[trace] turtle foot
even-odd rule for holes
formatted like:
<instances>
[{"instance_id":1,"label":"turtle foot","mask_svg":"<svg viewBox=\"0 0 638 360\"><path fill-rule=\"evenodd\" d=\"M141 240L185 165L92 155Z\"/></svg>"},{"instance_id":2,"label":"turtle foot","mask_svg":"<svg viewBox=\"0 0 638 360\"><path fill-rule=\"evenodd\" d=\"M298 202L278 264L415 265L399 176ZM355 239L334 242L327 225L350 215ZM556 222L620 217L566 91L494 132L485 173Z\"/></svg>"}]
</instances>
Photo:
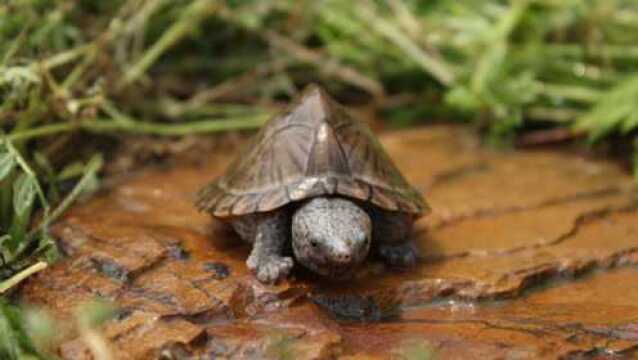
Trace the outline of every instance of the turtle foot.
<instances>
[{"instance_id":1,"label":"turtle foot","mask_svg":"<svg viewBox=\"0 0 638 360\"><path fill-rule=\"evenodd\" d=\"M272 255L268 256L257 256L251 255L246 262L248 267L256 276L259 281L266 284L274 284L286 278L289 274L293 265L293 261L291 257L284 257Z\"/></svg>"},{"instance_id":2,"label":"turtle foot","mask_svg":"<svg viewBox=\"0 0 638 360\"><path fill-rule=\"evenodd\" d=\"M402 244L398 245L381 245L379 248L379 254L384 261L388 264L394 266L408 267L416 264L418 256L418 253L415 246L412 242Z\"/></svg>"}]
</instances>

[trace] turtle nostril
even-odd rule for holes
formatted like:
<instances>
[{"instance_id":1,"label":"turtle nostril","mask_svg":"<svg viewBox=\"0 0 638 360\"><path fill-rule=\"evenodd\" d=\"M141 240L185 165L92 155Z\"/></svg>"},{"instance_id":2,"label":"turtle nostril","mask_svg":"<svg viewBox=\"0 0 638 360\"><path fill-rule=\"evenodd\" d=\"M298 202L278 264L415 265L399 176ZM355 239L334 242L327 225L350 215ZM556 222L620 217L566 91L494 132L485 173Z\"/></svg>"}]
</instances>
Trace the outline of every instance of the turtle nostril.
<instances>
[{"instance_id":1,"label":"turtle nostril","mask_svg":"<svg viewBox=\"0 0 638 360\"><path fill-rule=\"evenodd\" d=\"M351 255L346 253L341 253L343 254L337 254L336 257L338 261L342 263L346 263L350 261L351 259Z\"/></svg>"}]
</instances>

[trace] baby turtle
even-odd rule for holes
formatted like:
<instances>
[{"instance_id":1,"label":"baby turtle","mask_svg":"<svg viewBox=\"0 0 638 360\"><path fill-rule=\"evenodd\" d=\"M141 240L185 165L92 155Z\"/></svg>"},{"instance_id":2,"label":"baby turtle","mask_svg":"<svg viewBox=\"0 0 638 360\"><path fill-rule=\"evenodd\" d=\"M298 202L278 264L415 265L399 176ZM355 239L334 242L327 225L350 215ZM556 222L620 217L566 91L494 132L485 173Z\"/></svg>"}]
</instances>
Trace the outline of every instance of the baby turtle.
<instances>
[{"instance_id":1,"label":"baby turtle","mask_svg":"<svg viewBox=\"0 0 638 360\"><path fill-rule=\"evenodd\" d=\"M417 258L416 248L409 238L414 220L429 209L419 192L406 182L371 131L364 123L354 119L319 87L311 84L283 114L274 117L261 129L254 139L232 164L224 175L200 190L196 204L200 210L210 212L213 216L229 222L242 239L252 244L252 250L247 262L248 267L263 283L273 283L287 277L293 265L293 257L287 256L290 246L297 261L314 272L334 278L346 278L353 273L353 269L365 259L371 248L390 265L412 266Z\"/></svg>"}]
</instances>

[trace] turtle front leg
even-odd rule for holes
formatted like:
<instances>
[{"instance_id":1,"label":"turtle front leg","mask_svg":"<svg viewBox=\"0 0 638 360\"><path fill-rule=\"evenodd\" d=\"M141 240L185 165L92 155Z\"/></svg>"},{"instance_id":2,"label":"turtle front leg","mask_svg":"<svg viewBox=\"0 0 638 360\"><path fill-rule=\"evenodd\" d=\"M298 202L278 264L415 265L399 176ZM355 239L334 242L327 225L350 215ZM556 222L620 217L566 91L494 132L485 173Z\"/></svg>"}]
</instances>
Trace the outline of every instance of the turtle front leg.
<instances>
[{"instance_id":1,"label":"turtle front leg","mask_svg":"<svg viewBox=\"0 0 638 360\"><path fill-rule=\"evenodd\" d=\"M247 266L256 276L259 281L263 283L273 284L287 277L292 269L293 263L293 258L283 256L284 247L289 238L289 220L286 212L280 210L270 213L264 214L258 218L254 234L253 247L251 253L246 262Z\"/></svg>"},{"instance_id":2,"label":"turtle front leg","mask_svg":"<svg viewBox=\"0 0 638 360\"><path fill-rule=\"evenodd\" d=\"M414 221L411 215L399 212L395 212L375 210L373 216L374 216L373 229L373 242L376 246L377 253L387 264L395 266L413 266L418 261L418 250L411 236Z\"/></svg>"}]
</instances>

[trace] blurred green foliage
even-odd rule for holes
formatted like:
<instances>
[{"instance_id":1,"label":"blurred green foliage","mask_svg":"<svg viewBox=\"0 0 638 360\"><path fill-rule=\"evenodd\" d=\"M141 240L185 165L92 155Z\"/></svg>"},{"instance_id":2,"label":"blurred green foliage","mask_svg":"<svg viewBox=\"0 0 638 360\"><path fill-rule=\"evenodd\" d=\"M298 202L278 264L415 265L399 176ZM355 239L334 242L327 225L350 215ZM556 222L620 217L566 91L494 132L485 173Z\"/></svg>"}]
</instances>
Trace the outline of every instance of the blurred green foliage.
<instances>
[{"instance_id":1,"label":"blurred green foliage","mask_svg":"<svg viewBox=\"0 0 638 360\"><path fill-rule=\"evenodd\" d=\"M23 313L16 307L9 305L0 298L0 335L0 358L10 360L37 359L41 358L38 353L25 327L26 322Z\"/></svg>"},{"instance_id":2,"label":"blurred green foliage","mask_svg":"<svg viewBox=\"0 0 638 360\"><path fill-rule=\"evenodd\" d=\"M408 339L403 341L399 347L394 351L396 358L400 359L411 360L436 360L438 357L436 353L435 349L429 342L425 340L415 339Z\"/></svg>"},{"instance_id":3,"label":"blurred green foliage","mask_svg":"<svg viewBox=\"0 0 638 360\"><path fill-rule=\"evenodd\" d=\"M111 1L9 0L0 2L0 254L0 289L10 289L23 277L38 270L36 261L51 261L57 256L47 226L83 193L95 189L102 162L95 147L81 147L106 137L114 141L128 134L175 136L259 127L270 114L308 82L319 82L345 104L371 106L389 125L406 126L432 121L465 121L483 129L488 143L508 144L529 131L561 129L570 137L587 136L592 142L620 138L634 146L634 154L628 154L638 170L638 44L638 2L631 0L327 0L314 1L274 0L115 0Z\"/></svg>"},{"instance_id":4,"label":"blurred green foliage","mask_svg":"<svg viewBox=\"0 0 638 360\"><path fill-rule=\"evenodd\" d=\"M82 305L75 309L72 323L62 323L52 318L46 311L30 307L13 305L0 298L0 358L4 360L47 360L59 359L55 354L55 342L71 333L84 340L92 354L103 354L108 355L107 348L103 338L96 330L100 325L118 315L116 309L109 303L99 299L89 303Z\"/></svg>"},{"instance_id":5,"label":"blurred green foliage","mask_svg":"<svg viewBox=\"0 0 638 360\"><path fill-rule=\"evenodd\" d=\"M638 126L635 113L638 49L634 40L638 32L638 3L630 0L459 0L300 1L284 0L252 1L193 0L174 2L165 0L91 1L16 0L0 5L0 82L3 128L10 129L24 118L12 136L21 139L81 130L100 133L130 132L175 135L259 126L270 105L295 93L305 82L319 81L345 101L373 103L388 121L403 125L430 119L462 119L483 125L494 140L509 139L530 126L565 126L590 134L592 139L601 139L613 132L629 133ZM189 128L188 121L217 120L215 126L205 122ZM51 126L55 122L74 122L73 126ZM178 122L182 127L170 127L160 121Z\"/></svg>"},{"instance_id":6,"label":"blurred green foliage","mask_svg":"<svg viewBox=\"0 0 638 360\"><path fill-rule=\"evenodd\" d=\"M8 360L34 360L39 359L43 360L54 359L48 352L49 341L55 336L55 331L52 320L46 313L38 310L19 307L8 303L0 298L0 358Z\"/></svg>"}]
</instances>

